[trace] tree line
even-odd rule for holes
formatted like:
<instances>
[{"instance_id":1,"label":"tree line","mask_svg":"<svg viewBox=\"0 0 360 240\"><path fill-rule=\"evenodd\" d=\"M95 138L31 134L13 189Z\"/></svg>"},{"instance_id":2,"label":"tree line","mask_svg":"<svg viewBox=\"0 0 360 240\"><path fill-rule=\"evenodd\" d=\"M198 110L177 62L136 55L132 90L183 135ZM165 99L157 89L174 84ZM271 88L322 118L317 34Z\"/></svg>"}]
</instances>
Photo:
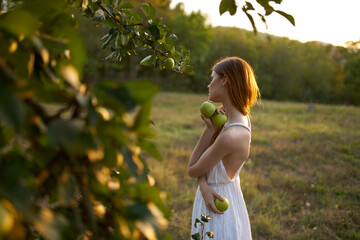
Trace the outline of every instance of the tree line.
<instances>
[{"instance_id":1,"label":"tree line","mask_svg":"<svg viewBox=\"0 0 360 240\"><path fill-rule=\"evenodd\" d=\"M95 66L91 66L95 79L110 73L118 79L148 79L158 84L162 90L173 91L182 91L204 93L208 91L206 87L209 82L210 68L217 59L226 56L240 56L249 62L254 68L263 99L288 100L294 101L360 105L360 94L357 94L360 89L360 54L354 43L344 47L318 42L308 42L304 43L284 37L279 37L262 33L255 34L251 31L232 27L214 27L208 24L206 18L200 11L187 14L182 4L178 4L174 9L170 9L169 3L158 7L160 15L169 29L178 37L179 43L191 51L191 64L193 68L193 74L178 74L168 71L163 72L150 70L132 63L131 57L121 68L117 63L99 62L95 65L103 70L94 72ZM90 55L90 60L99 57L95 46L95 52ZM135 56L135 60L142 59ZM96 41L95 37L90 41Z\"/></svg>"}]
</instances>

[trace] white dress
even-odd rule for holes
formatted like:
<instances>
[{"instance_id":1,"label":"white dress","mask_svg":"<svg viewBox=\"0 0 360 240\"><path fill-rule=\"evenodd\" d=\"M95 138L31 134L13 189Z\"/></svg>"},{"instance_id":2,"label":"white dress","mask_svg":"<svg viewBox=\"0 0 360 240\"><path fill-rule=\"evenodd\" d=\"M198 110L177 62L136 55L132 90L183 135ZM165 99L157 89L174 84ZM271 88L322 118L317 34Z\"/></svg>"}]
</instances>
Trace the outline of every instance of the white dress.
<instances>
[{"instance_id":1,"label":"white dress","mask_svg":"<svg viewBox=\"0 0 360 240\"><path fill-rule=\"evenodd\" d=\"M196 229L194 225L196 218L201 219L201 214L203 213L210 216L211 220L205 224L204 234L209 231L214 232L214 240L251 240L252 238L249 218L242 192L240 186L240 179L239 174L243 166L243 163L233 179L230 179L227 174L224 165L221 159L207 174L207 183L218 193L222 196L225 196L229 202L229 208L222 214L216 214L206 207L201 193L198 186L193 206L192 219L192 224L191 235L201 231L201 228L199 222ZM224 127L224 129L233 126L242 126L246 128L251 132L250 128L241 123L233 123ZM204 239L208 239L206 236ZM250 127L250 120L249 125Z\"/></svg>"}]
</instances>

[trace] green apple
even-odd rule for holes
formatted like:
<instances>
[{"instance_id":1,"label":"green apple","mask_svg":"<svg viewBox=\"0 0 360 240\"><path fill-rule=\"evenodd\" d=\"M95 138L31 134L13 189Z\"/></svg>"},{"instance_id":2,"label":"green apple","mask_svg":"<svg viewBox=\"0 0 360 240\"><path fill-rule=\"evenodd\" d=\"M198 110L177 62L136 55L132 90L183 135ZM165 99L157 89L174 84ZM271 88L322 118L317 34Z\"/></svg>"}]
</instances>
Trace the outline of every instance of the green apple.
<instances>
[{"instance_id":1,"label":"green apple","mask_svg":"<svg viewBox=\"0 0 360 240\"><path fill-rule=\"evenodd\" d=\"M168 69L173 69L175 65L174 59L171 58L167 58L164 62L164 66Z\"/></svg>"},{"instance_id":2,"label":"green apple","mask_svg":"<svg viewBox=\"0 0 360 240\"><path fill-rule=\"evenodd\" d=\"M215 205L218 210L222 212L223 212L227 210L229 206L229 202L227 198L225 197L223 197L224 201L222 201L216 198L215 201Z\"/></svg>"},{"instance_id":3,"label":"green apple","mask_svg":"<svg viewBox=\"0 0 360 240\"><path fill-rule=\"evenodd\" d=\"M214 113L216 109L215 105L209 102L205 102L201 105L200 110L200 112L208 118L210 118Z\"/></svg>"},{"instance_id":4,"label":"green apple","mask_svg":"<svg viewBox=\"0 0 360 240\"><path fill-rule=\"evenodd\" d=\"M214 126L219 127L225 124L227 120L227 119L226 115L222 114L221 114L216 113L211 116L211 120Z\"/></svg>"}]
</instances>

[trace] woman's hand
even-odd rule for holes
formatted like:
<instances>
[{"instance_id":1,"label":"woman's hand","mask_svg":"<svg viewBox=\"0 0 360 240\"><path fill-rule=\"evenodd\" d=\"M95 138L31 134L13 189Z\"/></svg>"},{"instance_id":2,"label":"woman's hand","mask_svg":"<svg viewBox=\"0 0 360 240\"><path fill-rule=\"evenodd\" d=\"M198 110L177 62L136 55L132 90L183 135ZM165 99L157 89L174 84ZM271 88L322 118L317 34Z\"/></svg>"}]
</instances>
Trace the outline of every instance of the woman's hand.
<instances>
[{"instance_id":1,"label":"woman's hand","mask_svg":"<svg viewBox=\"0 0 360 240\"><path fill-rule=\"evenodd\" d=\"M220 211L216 208L215 203L215 199L217 198L222 201L224 200L221 195L218 194L212 187L207 184L203 184L201 185L200 186L200 190L204 200L206 207L207 207L213 212L218 214L222 214L225 213Z\"/></svg>"},{"instance_id":2,"label":"woman's hand","mask_svg":"<svg viewBox=\"0 0 360 240\"><path fill-rule=\"evenodd\" d=\"M207 118L205 115L201 114L200 115L201 117L205 123L207 128L210 129L214 129L216 128L213 124L210 118ZM215 112L219 114L221 113L222 114L226 114L224 110L217 107L216 108Z\"/></svg>"}]
</instances>

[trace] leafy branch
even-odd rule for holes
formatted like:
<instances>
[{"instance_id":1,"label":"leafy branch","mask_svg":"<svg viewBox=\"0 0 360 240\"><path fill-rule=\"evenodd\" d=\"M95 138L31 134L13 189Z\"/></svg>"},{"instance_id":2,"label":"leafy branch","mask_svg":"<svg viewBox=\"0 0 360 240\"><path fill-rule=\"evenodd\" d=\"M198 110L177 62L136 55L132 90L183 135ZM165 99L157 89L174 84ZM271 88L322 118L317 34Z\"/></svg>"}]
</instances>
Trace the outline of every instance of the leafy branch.
<instances>
[{"instance_id":1,"label":"leafy branch","mask_svg":"<svg viewBox=\"0 0 360 240\"><path fill-rule=\"evenodd\" d=\"M266 13L260 13L260 11L256 10L252 3L249 1L245 1L244 5L241 8L249 20L253 28L254 33L257 33L257 30L255 22L253 17L250 11L255 11L260 18L263 23L264 23L267 29L267 25L266 16L268 16L274 12L278 13L279 14L285 18L294 26L295 26L295 20L292 15L286 13L282 11L274 9L275 8L269 4L273 2L277 4L281 4L282 0L256 0L256 3L260 5ZM221 0L220 6L219 9L220 15L221 15L226 12L230 12L230 15L235 15L238 7L235 1L236 0Z\"/></svg>"},{"instance_id":2,"label":"leafy branch","mask_svg":"<svg viewBox=\"0 0 360 240\"><path fill-rule=\"evenodd\" d=\"M156 17L156 10L150 2L141 5L141 12L136 11L131 3L118 4L118 5L111 4L106 5L101 1L97 1L93 3L87 1L83 8L85 16L92 17L95 22L99 23L103 22L110 26L109 32L99 40L103 41L102 47L105 48L111 45L111 53L104 59L115 62L119 62L128 55L137 55L144 56L140 63L142 66L153 66L162 70L167 68L179 73L184 73L193 74L190 64L190 52L183 47L179 49L176 47L177 37L173 34L168 35L168 29L162 22L160 18Z\"/></svg>"},{"instance_id":3,"label":"leafy branch","mask_svg":"<svg viewBox=\"0 0 360 240\"><path fill-rule=\"evenodd\" d=\"M211 220L211 218L210 217L205 215L206 214L201 214L201 215L200 221L197 217L194 224L194 226L196 229L199 222L200 224L200 228L201 226L200 233L196 233L191 236L193 240L202 240L207 236L209 238L214 238L214 236L213 232L206 232L204 235L205 224Z\"/></svg>"}]
</instances>

